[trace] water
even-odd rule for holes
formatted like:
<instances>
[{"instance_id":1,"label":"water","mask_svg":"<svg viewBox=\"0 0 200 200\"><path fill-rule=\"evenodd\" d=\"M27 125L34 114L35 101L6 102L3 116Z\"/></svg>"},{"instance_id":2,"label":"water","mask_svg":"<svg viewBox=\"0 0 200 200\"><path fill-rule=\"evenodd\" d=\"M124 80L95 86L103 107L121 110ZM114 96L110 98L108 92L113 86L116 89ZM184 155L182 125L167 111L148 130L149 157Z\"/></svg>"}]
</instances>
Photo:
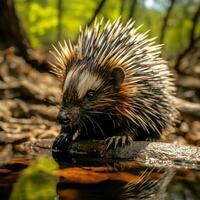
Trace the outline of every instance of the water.
<instances>
[{"instance_id":1,"label":"water","mask_svg":"<svg viewBox=\"0 0 200 200\"><path fill-rule=\"evenodd\" d=\"M101 199L105 200L109 199L113 200L140 199L152 199L161 200L165 198L171 200L200 200L200 175L199 171L181 169L177 170L169 169L150 169L139 166L125 169L125 168L118 165L113 165L107 164L100 166L89 166L64 162L59 164L49 155L45 156L39 156L36 158L27 158L25 157L12 160L5 162L1 161L0 166L0 199L3 200L52 200L56 199L71 200L96 200ZM165 194L165 188L167 191Z\"/></svg>"}]
</instances>

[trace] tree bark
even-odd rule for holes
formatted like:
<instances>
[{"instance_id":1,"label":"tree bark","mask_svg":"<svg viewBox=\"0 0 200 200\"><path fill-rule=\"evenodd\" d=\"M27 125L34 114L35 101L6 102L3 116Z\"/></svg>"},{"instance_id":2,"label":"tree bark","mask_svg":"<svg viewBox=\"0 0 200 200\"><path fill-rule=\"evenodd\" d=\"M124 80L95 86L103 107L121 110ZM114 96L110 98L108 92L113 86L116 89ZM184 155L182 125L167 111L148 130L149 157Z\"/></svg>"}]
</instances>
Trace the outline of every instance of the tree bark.
<instances>
[{"instance_id":1,"label":"tree bark","mask_svg":"<svg viewBox=\"0 0 200 200\"><path fill-rule=\"evenodd\" d=\"M169 19L169 17L174 5L175 5L175 0L171 0L170 2L170 6L168 8L165 16L163 20L163 25L161 29L160 42L161 43L163 43L165 36L166 31Z\"/></svg>"}]
</instances>

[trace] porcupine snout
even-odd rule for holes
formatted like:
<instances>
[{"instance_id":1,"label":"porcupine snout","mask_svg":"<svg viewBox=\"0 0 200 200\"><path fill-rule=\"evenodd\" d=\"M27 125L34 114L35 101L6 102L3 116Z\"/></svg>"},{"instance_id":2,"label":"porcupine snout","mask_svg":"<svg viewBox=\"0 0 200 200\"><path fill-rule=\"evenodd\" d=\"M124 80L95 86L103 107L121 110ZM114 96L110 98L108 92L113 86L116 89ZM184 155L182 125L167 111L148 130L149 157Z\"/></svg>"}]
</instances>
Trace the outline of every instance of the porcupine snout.
<instances>
[{"instance_id":1,"label":"porcupine snout","mask_svg":"<svg viewBox=\"0 0 200 200\"><path fill-rule=\"evenodd\" d=\"M66 108L61 108L59 112L57 117L58 121L61 125L64 124L69 124L70 119L69 116L68 112Z\"/></svg>"},{"instance_id":2,"label":"porcupine snout","mask_svg":"<svg viewBox=\"0 0 200 200\"><path fill-rule=\"evenodd\" d=\"M80 117L80 109L76 106L61 106L60 110L57 116L57 119L60 124L61 124L61 128L60 133L56 138L52 146L52 154L53 156L56 160L64 158L63 157L63 152L66 156L66 151L68 151L69 144L70 144L73 139L73 135L78 131L78 125Z\"/></svg>"},{"instance_id":3,"label":"porcupine snout","mask_svg":"<svg viewBox=\"0 0 200 200\"><path fill-rule=\"evenodd\" d=\"M61 108L59 112L57 117L58 121L61 125L70 126L72 126L78 123L79 119L79 108L77 107L71 107L69 108L65 107L61 107Z\"/></svg>"}]
</instances>

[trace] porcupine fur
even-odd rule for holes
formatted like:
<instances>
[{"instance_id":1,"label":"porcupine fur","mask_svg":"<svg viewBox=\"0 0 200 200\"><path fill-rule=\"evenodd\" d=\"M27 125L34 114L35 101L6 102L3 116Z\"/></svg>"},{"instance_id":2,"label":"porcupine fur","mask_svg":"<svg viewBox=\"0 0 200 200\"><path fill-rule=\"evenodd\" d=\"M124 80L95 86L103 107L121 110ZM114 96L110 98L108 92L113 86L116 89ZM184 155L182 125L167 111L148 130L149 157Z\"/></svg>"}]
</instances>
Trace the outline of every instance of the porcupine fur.
<instances>
[{"instance_id":1,"label":"porcupine fur","mask_svg":"<svg viewBox=\"0 0 200 200\"><path fill-rule=\"evenodd\" d=\"M61 124L66 127L70 127L67 131L79 132L81 138L107 139L112 143L118 144L121 139L122 143L133 140L144 140L158 138L171 127L175 118L176 112L173 102L174 89L173 77L168 68L165 60L162 59L160 50L162 45L155 45L155 38L148 39L148 32L142 33L138 33L138 28L134 28L134 22L130 19L126 24L122 24L121 20L117 19L112 23L108 21L104 27L102 19L99 23L96 19L93 27L81 30L76 44L72 45L70 41L61 46L60 42L58 48L54 47L55 52L51 53L55 56L56 61L52 66L52 70L58 77L62 84L63 97L59 117Z\"/></svg>"}]
</instances>

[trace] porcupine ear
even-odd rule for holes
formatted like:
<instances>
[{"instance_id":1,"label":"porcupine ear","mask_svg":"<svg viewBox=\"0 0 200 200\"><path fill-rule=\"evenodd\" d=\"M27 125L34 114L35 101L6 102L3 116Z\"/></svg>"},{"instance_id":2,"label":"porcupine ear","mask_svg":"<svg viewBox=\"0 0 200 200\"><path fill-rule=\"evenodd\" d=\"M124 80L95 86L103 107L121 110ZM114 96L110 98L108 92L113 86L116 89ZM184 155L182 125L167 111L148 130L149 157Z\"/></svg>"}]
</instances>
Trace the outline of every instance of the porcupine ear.
<instances>
[{"instance_id":1,"label":"porcupine ear","mask_svg":"<svg viewBox=\"0 0 200 200\"><path fill-rule=\"evenodd\" d=\"M113 80L113 84L115 89L119 89L120 86L124 80L125 76L125 74L124 70L120 67L114 67L116 68L112 69L111 75Z\"/></svg>"}]
</instances>

